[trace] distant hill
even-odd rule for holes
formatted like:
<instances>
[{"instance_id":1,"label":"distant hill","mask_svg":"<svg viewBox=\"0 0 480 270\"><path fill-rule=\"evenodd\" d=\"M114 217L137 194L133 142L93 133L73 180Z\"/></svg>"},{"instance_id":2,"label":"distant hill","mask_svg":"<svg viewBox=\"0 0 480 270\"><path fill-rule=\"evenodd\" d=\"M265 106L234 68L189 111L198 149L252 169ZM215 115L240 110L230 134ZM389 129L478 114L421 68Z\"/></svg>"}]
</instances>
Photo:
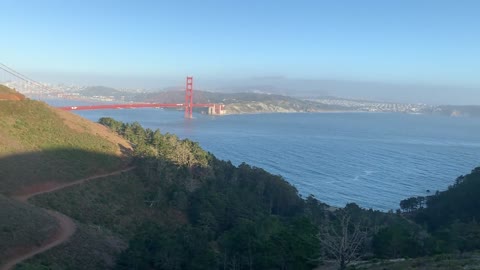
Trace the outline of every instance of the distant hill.
<instances>
[{"instance_id":1,"label":"distant hill","mask_svg":"<svg viewBox=\"0 0 480 270\"><path fill-rule=\"evenodd\" d=\"M441 108L424 104L414 104L398 103L375 101L341 98L328 96L312 98L303 98L274 94L249 92L231 93L225 93L202 91L196 90L194 93L194 101L197 103L220 103L225 104L226 114L267 113L284 113L327 112L387 112L425 114L432 114L436 108L436 113L452 114ZM134 96L132 101L141 102L176 103L184 103L184 91L161 91L163 92L144 93Z\"/></svg>"},{"instance_id":2,"label":"distant hill","mask_svg":"<svg viewBox=\"0 0 480 270\"><path fill-rule=\"evenodd\" d=\"M121 91L114 88L107 87L103 86L89 86L78 92L82 95L88 97L99 96L103 96L108 97L112 96L116 98L118 98L122 96L129 96L133 94L134 93Z\"/></svg>"},{"instance_id":3,"label":"distant hill","mask_svg":"<svg viewBox=\"0 0 480 270\"><path fill-rule=\"evenodd\" d=\"M298 100L298 99L291 97L280 95L257 93L242 92L240 93L229 93L213 92L196 90L194 93L194 101L200 103L219 103L230 104L240 102L254 102L277 101L289 101ZM183 102L185 93L184 91L163 91L159 92L138 94L132 99L135 101L143 101L173 103Z\"/></svg>"},{"instance_id":4,"label":"distant hill","mask_svg":"<svg viewBox=\"0 0 480 270\"><path fill-rule=\"evenodd\" d=\"M250 92L234 93L225 93L202 91L196 90L194 94L194 99L196 103L221 103L226 105L225 109L228 114L255 113L284 112L309 112L332 111L337 111L350 110L346 107L329 105L276 94L254 93ZM132 101L143 102L174 103L184 103L184 91L161 91L163 92L145 93L134 96Z\"/></svg>"}]
</instances>

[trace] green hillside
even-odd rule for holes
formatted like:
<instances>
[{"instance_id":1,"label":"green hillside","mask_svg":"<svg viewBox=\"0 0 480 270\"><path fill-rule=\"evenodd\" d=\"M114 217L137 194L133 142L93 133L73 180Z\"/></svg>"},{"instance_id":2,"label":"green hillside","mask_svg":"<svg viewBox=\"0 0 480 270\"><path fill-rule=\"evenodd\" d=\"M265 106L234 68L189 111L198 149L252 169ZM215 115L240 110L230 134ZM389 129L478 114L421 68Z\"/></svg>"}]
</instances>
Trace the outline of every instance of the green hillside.
<instances>
[{"instance_id":1,"label":"green hillside","mask_svg":"<svg viewBox=\"0 0 480 270\"><path fill-rule=\"evenodd\" d=\"M137 170L122 175L110 177L101 181L93 181L63 190L38 196L32 200L34 204L64 213L85 226L97 226L101 230L111 232L128 243L127 248L117 255L115 269L210 269L220 267L223 261L236 264L242 268L248 265L248 260L252 260L256 268L278 268L282 263L296 269L311 269L315 264L319 246L316 237L317 227L302 213L306 203L298 196L296 189L281 178L245 164L237 167L228 162L218 160L191 141L179 139L173 135L144 129L137 124L125 124L109 119L101 119L103 123L130 139L135 146ZM24 263L19 269L27 269L48 263L54 269L64 269L69 266L59 258L69 255L61 250L75 249L77 264L72 269L86 269L80 262L86 258L102 263L100 254L106 254L108 245L104 242L105 249L94 254L86 250L77 249L68 243L61 249L53 249ZM146 241L150 241L156 248L145 248ZM249 241L251 249L244 249ZM281 259L289 257L287 261Z\"/></svg>"},{"instance_id":2,"label":"green hillside","mask_svg":"<svg viewBox=\"0 0 480 270\"><path fill-rule=\"evenodd\" d=\"M110 132L102 126L88 121L72 114L54 109L41 102L31 100L13 101L1 100L0 105L0 193L9 194L36 183L43 183L47 181L66 181L76 179L103 171L108 171L122 166L125 157L122 151L131 147L126 141Z\"/></svg>"},{"instance_id":3,"label":"green hillside","mask_svg":"<svg viewBox=\"0 0 480 270\"><path fill-rule=\"evenodd\" d=\"M135 157L136 170L122 175L110 177L101 181L93 181L63 190L35 197L32 202L36 205L62 212L78 221L83 226L97 226L100 230L108 232L129 244L116 258L114 269L222 269L228 265L227 269L312 269L328 257L322 249L318 238L319 228L338 221L337 212L328 211L329 207L310 197L304 200L298 194L297 190L282 178L246 164L234 166L229 162L219 160L203 150L197 144L187 140L180 140L176 136L146 129L135 123L127 124L110 119L103 119L99 121L126 137L135 145ZM109 253L108 243L96 238L97 248L95 252L75 247L73 243L67 243L61 248L52 249L22 264L18 269L33 269L46 264L52 269L88 269L83 266L82 261L88 259L89 263L96 262L102 265L104 255ZM376 211L366 211L350 204L345 211L352 214L354 220L366 219L368 224L375 224L380 227L398 223L410 229L408 222L396 216ZM64 260L73 250L75 255L68 263ZM362 245L362 249L370 249L367 245Z\"/></svg>"},{"instance_id":4,"label":"green hillside","mask_svg":"<svg viewBox=\"0 0 480 270\"><path fill-rule=\"evenodd\" d=\"M14 247L18 247L37 246L55 233L57 226L53 217L35 207L17 202L0 194L0 264L15 251Z\"/></svg>"},{"instance_id":5,"label":"green hillside","mask_svg":"<svg viewBox=\"0 0 480 270\"><path fill-rule=\"evenodd\" d=\"M14 195L39 190L45 187L60 182L75 180L101 172L108 172L124 166L129 162L130 143L102 126L88 121L70 113L56 110L41 102L25 99L15 91L0 84L0 97L8 97L10 100L0 99L0 265L7 258L21 250L29 250L40 245L55 234L58 227L54 218L41 209L15 200L7 197Z\"/></svg>"}]
</instances>

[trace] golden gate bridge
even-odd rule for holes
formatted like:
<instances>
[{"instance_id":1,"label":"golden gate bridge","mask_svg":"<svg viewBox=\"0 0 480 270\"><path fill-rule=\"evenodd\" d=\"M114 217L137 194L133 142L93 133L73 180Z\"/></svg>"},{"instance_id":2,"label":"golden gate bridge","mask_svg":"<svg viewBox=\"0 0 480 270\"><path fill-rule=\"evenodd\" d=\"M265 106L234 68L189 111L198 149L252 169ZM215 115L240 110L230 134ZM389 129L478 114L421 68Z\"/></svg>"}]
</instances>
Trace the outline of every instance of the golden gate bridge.
<instances>
[{"instance_id":1,"label":"golden gate bridge","mask_svg":"<svg viewBox=\"0 0 480 270\"><path fill-rule=\"evenodd\" d=\"M135 103L113 104L86 105L84 106L68 106L58 107L59 109L72 111L79 110L91 110L114 109L121 109L144 108L184 108L185 112L185 118L192 118L193 112L193 108L198 107L203 107L209 109L208 113L210 114L219 115L224 113L224 104L206 103L193 103L193 77L187 77L186 80L185 99L185 103Z\"/></svg>"},{"instance_id":2,"label":"golden gate bridge","mask_svg":"<svg viewBox=\"0 0 480 270\"><path fill-rule=\"evenodd\" d=\"M185 99L183 103L131 103L109 104L84 105L74 106L68 106L56 107L62 110L73 111L88 110L123 109L146 108L175 108L184 109L184 116L189 119L193 118L193 108L208 108L208 113L214 115L220 115L225 113L225 107L223 104L209 103L194 103L193 96L194 98L193 77L189 76L186 78ZM49 93L55 93L59 95L62 93L24 75L1 63L0 64L0 68L3 72L23 81L29 85L37 87Z\"/></svg>"}]
</instances>

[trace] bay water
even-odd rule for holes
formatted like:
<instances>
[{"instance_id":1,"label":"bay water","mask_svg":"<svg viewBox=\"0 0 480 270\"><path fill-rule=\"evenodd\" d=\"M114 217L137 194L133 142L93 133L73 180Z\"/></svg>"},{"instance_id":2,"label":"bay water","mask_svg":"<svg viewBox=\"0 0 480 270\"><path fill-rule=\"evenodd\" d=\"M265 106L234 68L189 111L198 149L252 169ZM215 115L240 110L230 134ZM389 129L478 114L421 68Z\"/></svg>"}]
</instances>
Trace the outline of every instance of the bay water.
<instances>
[{"instance_id":1,"label":"bay water","mask_svg":"<svg viewBox=\"0 0 480 270\"><path fill-rule=\"evenodd\" d=\"M445 190L459 175L466 174L480 164L480 119L425 115L396 114L392 113L314 113L268 114L214 116L194 114L194 119L183 119L183 111L156 109L133 109L131 110L112 110L80 111L74 112L93 121L97 121L101 117L111 117L124 122L138 122L145 127L175 134L182 138L187 138L199 142L202 147L221 159L229 160L236 165L244 162L282 176L299 190L300 194L305 197L311 194L321 201L334 206L343 206L351 201L365 208L370 208L386 211L399 208L400 200L413 196L434 194L435 190Z\"/></svg>"}]
</instances>

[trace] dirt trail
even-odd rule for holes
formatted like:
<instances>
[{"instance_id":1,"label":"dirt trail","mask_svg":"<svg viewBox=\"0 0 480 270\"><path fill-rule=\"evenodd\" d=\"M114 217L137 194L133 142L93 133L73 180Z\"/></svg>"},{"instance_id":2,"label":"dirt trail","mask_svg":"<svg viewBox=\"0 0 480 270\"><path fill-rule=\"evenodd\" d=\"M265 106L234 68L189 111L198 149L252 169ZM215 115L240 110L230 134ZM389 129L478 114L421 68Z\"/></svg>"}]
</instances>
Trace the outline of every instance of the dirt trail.
<instances>
[{"instance_id":1,"label":"dirt trail","mask_svg":"<svg viewBox=\"0 0 480 270\"><path fill-rule=\"evenodd\" d=\"M55 191L76 185L81 184L88 181L106 177L119 174L125 172L130 171L136 167L128 167L123 169L108 173L96 175L81 179L72 182L64 183L56 183L53 185L48 185L40 188L33 191L29 191L26 193L21 192L14 195L13 198L19 201L23 202L27 202L28 199L34 196Z\"/></svg>"},{"instance_id":2,"label":"dirt trail","mask_svg":"<svg viewBox=\"0 0 480 270\"><path fill-rule=\"evenodd\" d=\"M52 248L68 240L76 231L76 226L73 220L67 216L55 211L44 209L46 211L57 220L59 227L58 231L53 236L40 246L32 248L21 254L17 254L8 260L4 265L0 267L0 270L7 270L12 269L15 265ZM37 189L28 193L19 193L12 198L25 203L28 203L28 199L34 196L59 190L68 187L80 184L92 180L103 178L110 176L117 175L121 173L129 171L135 168L134 166L108 173L96 175L67 183L61 183L54 185L47 185L40 189Z\"/></svg>"}]
</instances>

